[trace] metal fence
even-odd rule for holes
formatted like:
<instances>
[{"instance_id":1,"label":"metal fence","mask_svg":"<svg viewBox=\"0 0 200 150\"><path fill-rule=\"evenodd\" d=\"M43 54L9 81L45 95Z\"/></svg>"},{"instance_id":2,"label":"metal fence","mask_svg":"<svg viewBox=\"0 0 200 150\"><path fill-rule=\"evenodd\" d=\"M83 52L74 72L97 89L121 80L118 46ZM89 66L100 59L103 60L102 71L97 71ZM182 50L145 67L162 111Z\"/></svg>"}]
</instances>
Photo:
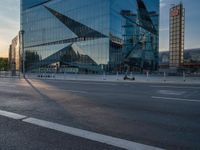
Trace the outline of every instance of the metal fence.
<instances>
[{"instance_id":1,"label":"metal fence","mask_svg":"<svg viewBox=\"0 0 200 150\"><path fill-rule=\"evenodd\" d=\"M0 78L20 78L21 74L19 71L0 71Z\"/></svg>"}]
</instances>

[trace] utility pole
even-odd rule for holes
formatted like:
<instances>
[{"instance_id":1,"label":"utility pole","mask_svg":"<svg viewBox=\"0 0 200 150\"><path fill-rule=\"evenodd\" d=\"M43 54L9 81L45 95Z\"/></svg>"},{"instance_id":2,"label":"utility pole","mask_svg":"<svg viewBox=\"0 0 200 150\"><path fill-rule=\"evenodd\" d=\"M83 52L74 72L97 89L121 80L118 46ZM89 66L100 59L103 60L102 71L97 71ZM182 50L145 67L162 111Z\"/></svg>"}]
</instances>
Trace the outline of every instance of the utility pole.
<instances>
[{"instance_id":1,"label":"utility pole","mask_svg":"<svg viewBox=\"0 0 200 150\"><path fill-rule=\"evenodd\" d=\"M24 79L25 77L25 57L24 44L24 31L22 30L20 31L21 41L21 45L22 59L22 72Z\"/></svg>"}]
</instances>

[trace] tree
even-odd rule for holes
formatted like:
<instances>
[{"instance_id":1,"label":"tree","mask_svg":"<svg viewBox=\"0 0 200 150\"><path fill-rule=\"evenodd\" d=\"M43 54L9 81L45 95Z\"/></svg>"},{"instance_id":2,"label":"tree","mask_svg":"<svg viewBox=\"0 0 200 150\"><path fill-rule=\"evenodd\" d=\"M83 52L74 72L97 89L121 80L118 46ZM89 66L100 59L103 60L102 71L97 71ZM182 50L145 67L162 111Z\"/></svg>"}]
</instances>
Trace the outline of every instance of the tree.
<instances>
[{"instance_id":1,"label":"tree","mask_svg":"<svg viewBox=\"0 0 200 150\"><path fill-rule=\"evenodd\" d=\"M7 71L8 69L8 58L0 58L0 71Z\"/></svg>"}]
</instances>

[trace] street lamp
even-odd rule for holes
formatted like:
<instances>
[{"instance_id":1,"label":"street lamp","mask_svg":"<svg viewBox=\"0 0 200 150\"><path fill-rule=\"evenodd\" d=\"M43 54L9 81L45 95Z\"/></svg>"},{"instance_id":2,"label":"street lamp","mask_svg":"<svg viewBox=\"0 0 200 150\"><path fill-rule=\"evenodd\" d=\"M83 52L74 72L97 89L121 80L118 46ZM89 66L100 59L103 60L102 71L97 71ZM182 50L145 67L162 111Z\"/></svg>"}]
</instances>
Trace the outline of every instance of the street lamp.
<instances>
[{"instance_id":1,"label":"street lamp","mask_svg":"<svg viewBox=\"0 0 200 150\"><path fill-rule=\"evenodd\" d=\"M22 71L24 79L25 77L25 57L24 44L24 30L20 30L20 35L21 39L20 37L21 41L21 45L22 59Z\"/></svg>"}]
</instances>

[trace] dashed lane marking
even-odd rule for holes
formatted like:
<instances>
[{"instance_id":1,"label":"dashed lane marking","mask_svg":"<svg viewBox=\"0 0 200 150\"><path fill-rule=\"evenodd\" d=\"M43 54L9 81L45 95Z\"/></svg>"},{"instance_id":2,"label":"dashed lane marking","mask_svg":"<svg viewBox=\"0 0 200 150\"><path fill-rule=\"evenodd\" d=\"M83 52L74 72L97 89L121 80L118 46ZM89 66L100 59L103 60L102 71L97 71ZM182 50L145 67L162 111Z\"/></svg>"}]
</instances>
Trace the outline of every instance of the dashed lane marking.
<instances>
[{"instance_id":1,"label":"dashed lane marking","mask_svg":"<svg viewBox=\"0 0 200 150\"><path fill-rule=\"evenodd\" d=\"M180 86L151 86L149 87L156 88L169 88L182 89L200 89L200 87L194 87L186 86L188 87Z\"/></svg>"},{"instance_id":2,"label":"dashed lane marking","mask_svg":"<svg viewBox=\"0 0 200 150\"><path fill-rule=\"evenodd\" d=\"M184 94L187 92L183 91L179 91L165 90L159 90L158 92L159 94L168 95L175 95L179 96Z\"/></svg>"},{"instance_id":3,"label":"dashed lane marking","mask_svg":"<svg viewBox=\"0 0 200 150\"><path fill-rule=\"evenodd\" d=\"M152 96L153 99L159 99L170 100L179 101L192 102L196 102L200 103L200 100L194 99L188 99L178 98L166 97L162 97Z\"/></svg>"}]
</instances>

